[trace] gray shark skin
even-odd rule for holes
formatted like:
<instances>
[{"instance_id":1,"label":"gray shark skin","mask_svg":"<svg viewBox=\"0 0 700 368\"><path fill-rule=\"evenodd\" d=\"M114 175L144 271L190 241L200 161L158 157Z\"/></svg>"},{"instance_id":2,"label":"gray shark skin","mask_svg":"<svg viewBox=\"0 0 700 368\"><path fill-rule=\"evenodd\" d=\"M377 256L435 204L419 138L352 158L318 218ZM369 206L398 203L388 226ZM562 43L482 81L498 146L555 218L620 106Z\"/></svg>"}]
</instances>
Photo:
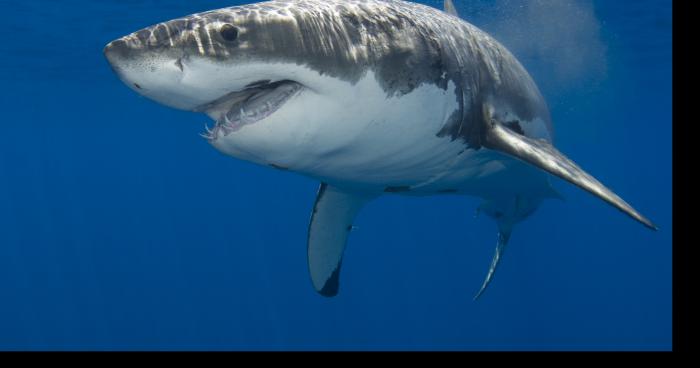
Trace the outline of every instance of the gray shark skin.
<instances>
[{"instance_id":1,"label":"gray shark skin","mask_svg":"<svg viewBox=\"0 0 700 368\"><path fill-rule=\"evenodd\" d=\"M366 203L384 194L419 196L442 195L471 195L485 200L479 210L495 219L499 230L496 254L479 297L490 283L515 225L532 215L545 199L559 197L549 183L549 174L560 177L592 193L654 231L655 225L553 147L554 132L548 107L533 79L515 57L492 37L458 17L453 1L445 1L445 11L400 0L278 0L205 12L155 25L109 43L104 52L114 71L134 91L169 107L207 114L216 124L203 135L217 150L240 159L301 174L322 181L309 228L308 255L312 284L322 296L338 295L340 267L354 218Z\"/></svg>"}]
</instances>

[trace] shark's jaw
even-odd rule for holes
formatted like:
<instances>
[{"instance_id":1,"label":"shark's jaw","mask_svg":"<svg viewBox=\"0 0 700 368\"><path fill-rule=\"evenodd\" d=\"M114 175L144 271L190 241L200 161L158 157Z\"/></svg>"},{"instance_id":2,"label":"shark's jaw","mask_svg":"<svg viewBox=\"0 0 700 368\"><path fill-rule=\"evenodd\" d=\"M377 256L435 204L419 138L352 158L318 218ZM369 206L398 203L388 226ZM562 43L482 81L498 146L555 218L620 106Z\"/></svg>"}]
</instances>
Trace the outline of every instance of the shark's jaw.
<instances>
[{"instance_id":1,"label":"shark's jaw","mask_svg":"<svg viewBox=\"0 0 700 368\"><path fill-rule=\"evenodd\" d=\"M252 83L242 90L232 92L218 100L195 109L195 111L203 112L210 116L215 122L213 130L208 127L203 136L211 142L215 141L222 137L226 137L241 130L248 126L255 124L273 115L296 96L304 91L305 87L301 83L290 80L284 80L273 82L265 80Z\"/></svg>"},{"instance_id":2,"label":"shark's jaw","mask_svg":"<svg viewBox=\"0 0 700 368\"><path fill-rule=\"evenodd\" d=\"M298 66L284 63L251 62L239 63L214 61L198 56L178 57L176 52L169 51L161 52L146 50L134 57L128 58L121 56L126 52L122 43L116 41L107 46L105 53L112 67L126 85L139 94L163 105L180 110L203 113L209 116L214 122L214 127L210 128L208 123L206 130L202 135L212 143L271 117L296 97L306 91L311 91L319 93L317 73L307 73Z\"/></svg>"}]
</instances>

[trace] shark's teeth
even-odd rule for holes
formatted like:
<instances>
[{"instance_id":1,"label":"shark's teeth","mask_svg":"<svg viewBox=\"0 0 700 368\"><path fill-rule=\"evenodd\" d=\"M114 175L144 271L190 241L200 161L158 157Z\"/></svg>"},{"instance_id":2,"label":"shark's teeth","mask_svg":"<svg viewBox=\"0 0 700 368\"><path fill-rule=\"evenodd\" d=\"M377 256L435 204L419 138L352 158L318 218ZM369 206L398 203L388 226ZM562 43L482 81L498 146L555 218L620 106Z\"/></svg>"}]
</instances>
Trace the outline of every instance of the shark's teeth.
<instances>
[{"instance_id":1,"label":"shark's teeth","mask_svg":"<svg viewBox=\"0 0 700 368\"><path fill-rule=\"evenodd\" d=\"M206 132L199 135L211 142L213 142L220 138L221 133L224 133L226 136L236 129L232 126L227 128L222 122L217 122L215 126L212 128L209 127L209 124L205 123L205 128Z\"/></svg>"},{"instance_id":2,"label":"shark's teeth","mask_svg":"<svg viewBox=\"0 0 700 368\"><path fill-rule=\"evenodd\" d=\"M210 141L212 141L216 139L216 134L218 129L216 128L213 130L211 129L207 123L205 123L205 128L206 132L205 133L201 133L200 136Z\"/></svg>"},{"instance_id":3,"label":"shark's teeth","mask_svg":"<svg viewBox=\"0 0 700 368\"><path fill-rule=\"evenodd\" d=\"M238 124L234 121L230 120L228 116L224 114L223 118L223 122L220 125L224 133L224 137L229 135L235 131L240 127L240 124Z\"/></svg>"},{"instance_id":4,"label":"shark's teeth","mask_svg":"<svg viewBox=\"0 0 700 368\"><path fill-rule=\"evenodd\" d=\"M268 117L274 113L298 92L302 90L302 86L298 84L290 84L286 85L277 85L264 91L260 91L241 102L236 103L229 107L228 112L222 113L217 121L214 130L206 126L206 133L201 135L205 138L213 141L227 136L244 128L245 126L254 124Z\"/></svg>"},{"instance_id":5,"label":"shark's teeth","mask_svg":"<svg viewBox=\"0 0 700 368\"><path fill-rule=\"evenodd\" d=\"M240 120L243 125L251 124L257 121L253 118L257 115L254 111L249 114L243 109L245 108L241 108L240 111Z\"/></svg>"},{"instance_id":6,"label":"shark's teeth","mask_svg":"<svg viewBox=\"0 0 700 368\"><path fill-rule=\"evenodd\" d=\"M224 136L227 136L234 132L236 129L232 126L226 125L222 125L221 128L222 131L223 129Z\"/></svg>"}]
</instances>

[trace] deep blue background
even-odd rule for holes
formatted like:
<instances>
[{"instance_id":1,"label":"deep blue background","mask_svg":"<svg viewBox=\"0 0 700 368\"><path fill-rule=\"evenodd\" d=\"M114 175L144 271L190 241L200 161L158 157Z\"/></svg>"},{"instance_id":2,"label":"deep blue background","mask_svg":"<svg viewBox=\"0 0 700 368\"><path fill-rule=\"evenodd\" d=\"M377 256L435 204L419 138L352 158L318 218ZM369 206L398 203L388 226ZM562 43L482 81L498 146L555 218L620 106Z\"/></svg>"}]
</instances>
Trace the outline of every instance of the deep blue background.
<instances>
[{"instance_id":1,"label":"deep blue background","mask_svg":"<svg viewBox=\"0 0 700 368\"><path fill-rule=\"evenodd\" d=\"M449 349L470 350L671 349L672 166L671 0L573 1L573 8L593 11L572 16L571 24L593 14L597 30L587 28L557 44L560 31L547 22L563 22L560 16L533 9L527 16L534 20L522 23L525 0L456 1L465 18L488 30L514 50L535 77L551 105L560 148L662 227L654 234L593 197L558 180L555 184L568 201L546 203L536 215L519 227L490 291L478 302L471 301L488 269L495 243L495 225L487 218L473 219L476 199L447 197L419 199L387 196L369 205L360 216L346 256L340 296L331 300L315 295L306 272L306 226L318 185L309 179L241 162L221 155L198 136L207 117L164 108L131 92L114 76L100 52L107 41L160 21L236 3L232 1L201 0L37 1L4 0L0 4L5 13L0 51L0 105L2 112L0 142L0 349ZM535 52L528 45L539 38L555 37L550 46Z\"/></svg>"}]
</instances>

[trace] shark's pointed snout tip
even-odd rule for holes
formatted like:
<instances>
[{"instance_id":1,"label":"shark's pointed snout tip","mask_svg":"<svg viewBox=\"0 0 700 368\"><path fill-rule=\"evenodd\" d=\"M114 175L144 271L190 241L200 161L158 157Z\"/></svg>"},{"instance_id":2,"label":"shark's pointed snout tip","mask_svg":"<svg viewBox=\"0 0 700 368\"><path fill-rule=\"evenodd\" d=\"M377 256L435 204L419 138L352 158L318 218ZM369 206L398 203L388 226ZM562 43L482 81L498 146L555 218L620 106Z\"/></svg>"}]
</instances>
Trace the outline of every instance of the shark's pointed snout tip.
<instances>
[{"instance_id":1,"label":"shark's pointed snout tip","mask_svg":"<svg viewBox=\"0 0 700 368\"><path fill-rule=\"evenodd\" d=\"M118 39L107 44L103 49L103 53L110 63L113 63L117 55L124 54L128 47L126 42L122 39Z\"/></svg>"}]
</instances>

